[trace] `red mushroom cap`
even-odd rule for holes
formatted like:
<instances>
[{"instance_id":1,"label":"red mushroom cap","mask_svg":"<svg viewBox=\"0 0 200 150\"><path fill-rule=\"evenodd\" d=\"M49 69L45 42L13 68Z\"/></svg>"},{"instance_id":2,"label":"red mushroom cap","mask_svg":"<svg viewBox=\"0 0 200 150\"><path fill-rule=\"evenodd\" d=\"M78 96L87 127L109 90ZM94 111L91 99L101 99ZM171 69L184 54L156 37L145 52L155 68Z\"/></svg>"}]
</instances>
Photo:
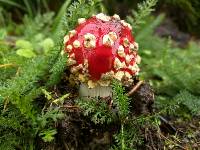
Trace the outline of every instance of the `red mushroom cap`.
<instances>
[{"instance_id":1,"label":"red mushroom cap","mask_svg":"<svg viewBox=\"0 0 200 150\"><path fill-rule=\"evenodd\" d=\"M70 70L73 75L73 78L78 81L88 83L89 88L92 88L99 84L102 86L108 86L113 78L120 80L132 82L132 76L138 75L139 69L137 63L139 63L140 59L139 55L137 54L138 46L133 37L131 31L132 29L130 25L123 20L120 20L119 16L115 15L111 17L101 13L88 19L80 18L78 21L79 25L73 30L68 33L69 34L64 37L65 51L69 54L69 58L67 63L70 67Z\"/></svg>"}]
</instances>

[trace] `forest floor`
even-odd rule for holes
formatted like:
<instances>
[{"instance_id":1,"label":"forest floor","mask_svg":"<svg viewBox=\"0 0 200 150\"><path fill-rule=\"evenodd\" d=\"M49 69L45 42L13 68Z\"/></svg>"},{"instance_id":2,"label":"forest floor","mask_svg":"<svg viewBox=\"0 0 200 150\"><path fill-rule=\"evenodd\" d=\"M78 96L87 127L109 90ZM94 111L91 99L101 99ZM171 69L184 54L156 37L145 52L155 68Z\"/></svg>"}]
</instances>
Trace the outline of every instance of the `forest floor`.
<instances>
[{"instance_id":1,"label":"forest floor","mask_svg":"<svg viewBox=\"0 0 200 150\"><path fill-rule=\"evenodd\" d=\"M190 34L179 30L177 26L171 19L166 17L162 23L153 29L152 35L148 32L139 40L143 49L139 52L144 59L144 63L141 64L142 71L141 76L145 74L149 81L142 82L129 97L130 99L130 113L124 122L130 118L135 121L131 127L127 126L128 131L132 130L134 133L127 145L131 146L139 150L200 150L200 115L192 114L193 108L187 108L187 104L190 105L192 101L185 104L179 103L180 108L185 110L179 114L179 110L174 110L176 114L161 113L162 109L167 105L163 105L161 109L155 105L158 97L163 95L165 101L170 100L175 100L176 96L183 90L188 90L193 97L199 98L199 92L195 85L191 90L191 87L187 88L184 86L191 86L194 80L189 77L186 79L187 83L181 84L174 88L172 84L167 84L167 88L171 88L172 93L162 92L166 87L158 85L165 84L169 81L173 83L177 78L173 79L173 75L177 75L176 72L168 75L171 77L167 79L166 72L162 73L164 67L165 59L160 52L166 49L170 50L169 55L164 52L170 60L170 56L174 55L173 60L177 66L171 68L168 66L171 72L179 67L183 76L185 66L192 70L197 70L192 63L197 61L191 62L195 56L195 50L179 56L188 49L191 41L197 44L199 39ZM114 121L109 124L105 123L96 123L92 120L90 115L85 115L84 109L79 106L77 102L78 96L78 89L69 83L69 70L65 67L62 77L56 85L52 85L45 89L48 94L52 94L53 100L58 99L67 93L70 96L65 99L64 104L58 105L51 105L51 108L59 108L65 117L59 120L53 115L53 119L48 116L48 109L45 108L51 103L47 100L45 93L40 91L37 98L34 97L34 91L30 94L30 104L34 104L34 108L41 110L42 114L36 114L36 120L43 118L46 122L45 127L40 129L42 131L46 127L56 130L52 135L47 133L51 140L44 143L44 136L39 135L39 128L32 140L36 143L36 149L51 150L106 150L117 145L120 140L116 141L115 135L119 134L121 130L122 122L116 109L116 105L113 104L113 99L109 97L100 99L105 103L110 112L117 116ZM4 80L8 80L19 76L22 66L36 56L43 58L43 54L48 56L48 52L44 51L45 47L40 46L46 41L50 42L50 45L54 45L54 38L49 35L51 25L50 20L54 19L50 12L48 17L39 15L40 19L36 18L35 20L31 18L25 26L25 22L16 26L17 30L11 25L12 31L16 34L8 33L3 41L4 46L9 48L3 48L0 58L1 69L4 73L0 78L0 83L4 83ZM48 75L32 81L43 88L49 78L48 73ZM19 120L20 127L31 129L27 135L33 135L32 127L37 127L37 125L26 125L27 120L21 123ZM20 42L24 42L30 51L24 55L16 54L24 47L20 47ZM15 89L13 93L15 99L15 94L17 95L20 101L30 90L28 86L28 90L22 91L22 94L15 93ZM148 116L152 117L156 117L155 121L156 125L149 124ZM186 62L177 64L182 61L175 61L188 56L189 66ZM143 122L138 125L136 120L141 117L145 118ZM136 77L134 86L139 84L141 80ZM7 106L7 101L2 103L3 112ZM151 16L153 19L149 21L150 27L152 22L157 19L156 16ZM150 39L156 40L158 35L158 42L155 40L155 47L152 46L154 41L147 41ZM21 135L21 130L16 129L16 136ZM172 48L167 46L168 38L172 44ZM133 87L124 89L127 94ZM23 27L29 27L30 31L24 31ZM22 117L26 116L26 111L22 111ZM25 143L20 143L16 147L21 150L20 146ZM29 81L29 79L22 79L22 86L25 80ZM39 25L41 22L41 30L37 29ZM20 103L14 103L14 106L17 105L21 106ZM0 103L4 97L0 96ZM160 93L159 87L163 88ZM158 49L156 43L160 44ZM28 110L25 105L23 109ZM28 101L29 97L23 100ZM95 104L100 105L101 101ZM56 119L52 124L51 120ZM143 33L147 31L145 27ZM8 132L12 131L8 127ZM5 130L7 135L7 128ZM3 133L0 138L4 136ZM129 131L127 134L129 136Z\"/></svg>"}]
</instances>

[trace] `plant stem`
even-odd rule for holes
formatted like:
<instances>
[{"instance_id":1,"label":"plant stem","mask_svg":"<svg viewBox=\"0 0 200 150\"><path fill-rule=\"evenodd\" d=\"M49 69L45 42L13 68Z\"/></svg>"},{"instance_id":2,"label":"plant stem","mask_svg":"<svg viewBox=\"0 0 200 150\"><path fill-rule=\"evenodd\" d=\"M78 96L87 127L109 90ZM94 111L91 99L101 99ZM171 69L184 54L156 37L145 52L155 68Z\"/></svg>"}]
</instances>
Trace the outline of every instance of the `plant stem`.
<instances>
[{"instance_id":1,"label":"plant stem","mask_svg":"<svg viewBox=\"0 0 200 150\"><path fill-rule=\"evenodd\" d=\"M122 138L121 142L122 142L121 144L122 148L121 146L122 150L125 150L124 137L124 124L122 122L121 127L121 134L122 134L121 138Z\"/></svg>"}]
</instances>

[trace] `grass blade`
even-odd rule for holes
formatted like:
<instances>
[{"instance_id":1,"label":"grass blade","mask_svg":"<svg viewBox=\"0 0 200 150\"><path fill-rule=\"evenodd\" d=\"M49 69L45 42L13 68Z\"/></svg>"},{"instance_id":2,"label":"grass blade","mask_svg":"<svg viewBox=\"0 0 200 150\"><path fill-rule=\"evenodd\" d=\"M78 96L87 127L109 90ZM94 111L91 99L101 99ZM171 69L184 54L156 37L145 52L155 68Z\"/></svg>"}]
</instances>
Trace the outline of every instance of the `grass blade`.
<instances>
[{"instance_id":1,"label":"grass blade","mask_svg":"<svg viewBox=\"0 0 200 150\"><path fill-rule=\"evenodd\" d=\"M52 29L53 33L55 31L60 22L60 21L65 14L67 8L71 2L71 0L66 0L64 4L62 6L57 14L57 15L54 21Z\"/></svg>"},{"instance_id":2,"label":"grass blade","mask_svg":"<svg viewBox=\"0 0 200 150\"><path fill-rule=\"evenodd\" d=\"M10 5L17 7L23 10L26 10L23 6L11 0L0 0L0 3L4 3Z\"/></svg>"}]
</instances>

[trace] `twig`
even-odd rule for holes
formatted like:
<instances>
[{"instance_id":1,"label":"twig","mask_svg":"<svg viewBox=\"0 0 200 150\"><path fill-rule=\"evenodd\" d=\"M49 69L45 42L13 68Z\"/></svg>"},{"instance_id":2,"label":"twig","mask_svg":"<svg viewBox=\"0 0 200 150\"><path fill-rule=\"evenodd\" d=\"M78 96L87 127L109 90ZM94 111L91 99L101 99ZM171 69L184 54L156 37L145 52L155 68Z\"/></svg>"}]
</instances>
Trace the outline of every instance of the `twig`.
<instances>
[{"instance_id":1,"label":"twig","mask_svg":"<svg viewBox=\"0 0 200 150\"><path fill-rule=\"evenodd\" d=\"M171 140L166 137L161 133L158 134L160 135L166 140L174 144L176 144L174 145L182 149L186 149L184 147L177 143Z\"/></svg>"},{"instance_id":2,"label":"twig","mask_svg":"<svg viewBox=\"0 0 200 150\"><path fill-rule=\"evenodd\" d=\"M144 81L139 81L128 93L127 95L130 96L144 83Z\"/></svg>"},{"instance_id":3,"label":"twig","mask_svg":"<svg viewBox=\"0 0 200 150\"><path fill-rule=\"evenodd\" d=\"M154 144L151 132L150 131L148 135L150 136L148 136L151 144L152 145L148 145L152 147L150 148L153 148L153 150L157 150L155 146L154 145ZM147 130L145 128L145 133L146 135ZM146 136L145 134L146 138L147 140L147 135Z\"/></svg>"},{"instance_id":4,"label":"twig","mask_svg":"<svg viewBox=\"0 0 200 150\"><path fill-rule=\"evenodd\" d=\"M3 112L5 112L8 104L9 102L8 98L6 98L4 104L3 108Z\"/></svg>"},{"instance_id":5,"label":"twig","mask_svg":"<svg viewBox=\"0 0 200 150\"><path fill-rule=\"evenodd\" d=\"M0 68L6 67L17 66L14 64L2 64L1 63Z\"/></svg>"},{"instance_id":6,"label":"twig","mask_svg":"<svg viewBox=\"0 0 200 150\"><path fill-rule=\"evenodd\" d=\"M16 76L18 76L20 72L20 67L18 67L16 72Z\"/></svg>"},{"instance_id":7,"label":"twig","mask_svg":"<svg viewBox=\"0 0 200 150\"><path fill-rule=\"evenodd\" d=\"M80 107L76 106L66 105L63 105L64 108L74 109L78 109Z\"/></svg>"}]
</instances>

